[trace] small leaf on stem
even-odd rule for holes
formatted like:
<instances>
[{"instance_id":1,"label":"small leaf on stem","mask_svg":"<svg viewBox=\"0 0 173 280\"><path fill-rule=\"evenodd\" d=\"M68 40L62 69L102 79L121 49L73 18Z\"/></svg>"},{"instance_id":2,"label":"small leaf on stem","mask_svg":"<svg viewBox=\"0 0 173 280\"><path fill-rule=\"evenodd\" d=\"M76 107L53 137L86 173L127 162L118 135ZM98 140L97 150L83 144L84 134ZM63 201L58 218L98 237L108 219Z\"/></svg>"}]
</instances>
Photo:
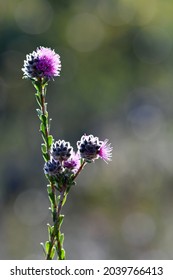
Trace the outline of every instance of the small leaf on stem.
<instances>
[{"instance_id":1,"label":"small leaf on stem","mask_svg":"<svg viewBox=\"0 0 173 280\"><path fill-rule=\"evenodd\" d=\"M54 140L52 135L49 135L48 138L48 144L50 148L53 143L53 139Z\"/></svg>"},{"instance_id":2,"label":"small leaf on stem","mask_svg":"<svg viewBox=\"0 0 173 280\"><path fill-rule=\"evenodd\" d=\"M50 246L51 246L50 241L46 241L45 244L44 248L45 246L45 252L48 254Z\"/></svg>"},{"instance_id":3,"label":"small leaf on stem","mask_svg":"<svg viewBox=\"0 0 173 280\"><path fill-rule=\"evenodd\" d=\"M65 251L62 247L61 252L61 260L64 260L65 258Z\"/></svg>"},{"instance_id":4,"label":"small leaf on stem","mask_svg":"<svg viewBox=\"0 0 173 280\"><path fill-rule=\"evenodd\" d=\"M59 230L63 222L64 216L65 215L60 215L58 219L59 226Z\"/></svg>"},{"instance_id":5,"label":"small leaf on stem","mask_svg":"<svg viewBox=\"0 0 173 280\"><path fill-rule=\"evenodd\" d=\"M39 91L40 93L40 82L38 81L32 81L33 86L34 86L38 93Z\"/></svg>"},{"instance_id":6,"label":"small leaf on stem","mask_svg":"<svg viewBox=\"0 0 173 280\"><path fill-rule=\"evenodd\" d=\"M53 246L51 250L50 258L52 261L55 255L56 250L54 246Z\"/></svg>"},{"instance_id":7,"label":"small leaf on stem","mask_svg":"<svg viewBox=\"0 0 173 280\"><path fill-rule=\"evenodd\" d=\"M46 253L45 248L43 243L41 242L40 244L42 248L45 255L46 257Z\"/></svg>"},{"instance_id":8,"label":"small leaf on stem","mask_svg":"<svg viewBox=\"0 0 173 280\"><path fill-rule=\"evenodd\" d=\"M40 130L45 136L46 134L46 128L42 122L40 125Z\"/></svg>"},{"instance_id":9,"label":"small leaf on stem","mask_svg":"<svg viewBox=\"0 0 173 280\"><path fill-rule=\"evenodd\" d=\"M62 207L65 203L67 198L67 194L66 196L65 194L62 202Z\"/></svg>"},{"instance_id":10,"label":"small leaf on stem","mask_svg":"<svg viewBox=\"0 0 173 280\"><path fill-rule=\"evenodd\" d=\"M40 94L38 93L35 94L36 100L37 102L40 108L41 108L41 101Z\"/></svg>"},{"instance_id":11,"label":"small leaf on stem","mask_svg":"<svg viewBox=\"0 0 173 280\"><path fill-rule=\"evenodd\" d=\"M60 201L60 197L62 196L58 195L56 201L57 199L57 203L58 205Z\"/></svg>"},{"instance_id":12,"label":"small leaf on stem","mask_svg":"<svg viewBox=\"0 0 173 280\"><path fill-rule=\"evenodd\" d=\"M47 185L47 190L48 194L52 192L52 188L50 184Z\"/></svg>"},{"instance_id":13,"label":"small leaf on stem","mask_svg":"<svg viewBox=\"0 0 173 280\"><path fill-rule=\"evenodd\" d=\"M40 109L36 109L38 117L41 119L42 111Z\"/></svg>"},{"instance_id":14,"label":"small leaf on stem","mask_svg":"<svg viewBox=\"0 0 173 280\"><path fill-rule=\"evenodd\" d=\"M49 224L47 224L48 228L48 230L49 240L50 240L54 231L54 226L52 226Z\"/></svg>"},{"instance_id":15,"label":"small leaf on stem","mask_svg":"<svg viewBox=\"0 0 173 280\"><path fill-rule=\"evenodd\" d=\"M46 153L42 153L43 157L46 163L49 159L49 155Z\"/></svg>"},{"instance_id":16,"label":"small leaf on stem","mask_svg":"<svg viewBox=\"0 0 173 280\"><path fill-rule=\"evenodd\" d=\"M60 238L60 242L63 247L64 238L64 234L62 233L61 233Z\"/></svg>"},{"instance_id":17,"label":"small leaf on stem","mask_svg":"<svg viewBox=\"0 0 173 280\"><path fill-rule=\"evenodd\" d=\"M41 114L41 117L40 118L43 123L43 124L46 128L47 120L47 115Z\"/></svg>"},{"instance_id":18,"label":"small leaf on stem","mask_svg":"<svg viewBox=\"0 0 173 280\"><path fill-rule=\"evenodd\" d=\"M45 154L47 153L47 148L45 144L43 143L42 142L41 147L42 153Z\"/></svg>"}]
</instances>

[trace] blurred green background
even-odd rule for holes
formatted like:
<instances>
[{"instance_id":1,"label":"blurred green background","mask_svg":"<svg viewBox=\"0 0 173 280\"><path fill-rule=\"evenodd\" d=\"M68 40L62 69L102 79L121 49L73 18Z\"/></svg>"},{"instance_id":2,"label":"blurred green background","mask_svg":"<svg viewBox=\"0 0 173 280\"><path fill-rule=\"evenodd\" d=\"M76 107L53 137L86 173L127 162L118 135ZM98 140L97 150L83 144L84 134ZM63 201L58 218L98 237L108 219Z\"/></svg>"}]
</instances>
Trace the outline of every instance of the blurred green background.
<instances>
[{"instance_id":1,"label":"blurred green background","mask_svg":"<svg viewBox=\"0 0 173 280\"><path fill-rule=\"evenodd\" d=\"M70 0L7 0L0 3L0 129L1 133L0 152L0 259L44 259L39 243L47 240L47 223L51 222L46 187L47 182L43 173L43 161L40 149L41 137L39 133L39 121L36 114L35 91L30 81L22 79L22 68L25 57L39 46L51 47L61 56L62 64L61 76L49 84L47 97L49 114L52 119L52 133L55 139L64 139L74 145L84 133L100 137L101 141L108 137L114 149L112 162L107 165L101 160L86 167L77 180L77 185L71 191L64 209L65 218L63 228L65 235L65 247L68 259L173 259L173 253L173 93L173 2L169 0Z\"/></svg>"}]
</instances>

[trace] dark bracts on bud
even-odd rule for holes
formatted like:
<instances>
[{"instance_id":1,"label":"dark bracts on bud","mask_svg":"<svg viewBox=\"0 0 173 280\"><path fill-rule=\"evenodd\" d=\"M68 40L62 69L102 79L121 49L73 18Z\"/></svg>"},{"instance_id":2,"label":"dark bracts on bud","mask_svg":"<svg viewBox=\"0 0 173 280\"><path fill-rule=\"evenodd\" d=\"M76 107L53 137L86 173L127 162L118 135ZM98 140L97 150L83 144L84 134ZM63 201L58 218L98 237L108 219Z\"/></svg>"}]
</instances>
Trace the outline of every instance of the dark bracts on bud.
<instances>
[{"instance_id":1,"label":"dark bracts on bud","mask_svg":"<svg viewBox=\"0 0 173 280\"><path fill-rule=\"evenodd\" d=\"M34 80L38 75L37 70L38 57L36 52L34 50L34 52L26 56L26 60L24 62L24 68L23 66L22 70L24 74L23 73L23 78L29 78Z\"/></svg>"},{"instance_id":2,"label":"dark bracts on bud","mask_svg":"<svg viewBox=\"0 0 173 280\"><path fill-rule=\"evenodd\" d=\"M52 159L46 162L44 166L44 173L50 176L53 176L57 174L62 172L63 170L63 168L60 161L57 161L52 158Z\"/></svg>"},{"instance_id":3,"label":"dark bracts on bud","mask_svg":"<svg viewBox=\"0 0 173 280\"><path fill-rule=\"evenodd\" d=\"M65 142L64 140L59 140L54 143L53 143L52 147L51 152L52 157L57 160L64 161L68 160L71 156L73 152L73 149L69 142Z\"/></svg>"},{"instance_id":4,"label":"dark bracts on bud","mask_svg":"<svg viewBox=\"0 0 173 280\"><path fill-rule=\"evenodd\" d=\"M101 147L102 142L100 141L99 141L98 137L94 137L93 135L86 136L88 135L83 135L81 138L81 140L77 142L77 145L81 158L85 159L87 162L91 162L96 159L98 158L99 151Z\"/></svg>"}]
</instances>

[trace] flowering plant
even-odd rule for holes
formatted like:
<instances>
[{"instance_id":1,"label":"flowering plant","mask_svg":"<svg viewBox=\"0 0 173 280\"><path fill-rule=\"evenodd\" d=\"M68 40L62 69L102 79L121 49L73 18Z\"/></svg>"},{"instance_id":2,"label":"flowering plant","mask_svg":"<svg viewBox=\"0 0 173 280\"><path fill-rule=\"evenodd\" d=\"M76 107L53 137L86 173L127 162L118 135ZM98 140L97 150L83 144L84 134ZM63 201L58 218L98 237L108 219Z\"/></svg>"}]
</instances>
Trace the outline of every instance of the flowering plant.
<instances>
[{"instance_id":1,"label":"flowering plant","mask_svg":"<svg viewBox=\"0 0 173 280\"><path fill-rule=\"evenodd\" d=\"M62 140L55 141L50 133L50 120L48 115L46 99L46 92L49 81L54 77L60 75L61 67L61 61L59 55L49 48L41 47L27 55L22 69L23 73L23 77L31 80L36 90L35 96L39 107L37 112L40 122L40 131L44 142L41 145L42 154L45 162L43 170L48 181L47 190L51 206L50 208L52 216L53 222L52 226L48 224L48 241L41 243L47 260L53 260L56 254L58 260L65 260L65 251L63 247L64 235L61 231L64 215L61 214L63 205L65 204L67 196L72 186L75 185L75 180L87 163L91 163L100 158L106 162L111 160L111 156L112 148L107 139L101 142L99 138L92 135L83 135L79 141L77 141L77 151L76 153L70 143Z\"/></svg>"}]
</instances>

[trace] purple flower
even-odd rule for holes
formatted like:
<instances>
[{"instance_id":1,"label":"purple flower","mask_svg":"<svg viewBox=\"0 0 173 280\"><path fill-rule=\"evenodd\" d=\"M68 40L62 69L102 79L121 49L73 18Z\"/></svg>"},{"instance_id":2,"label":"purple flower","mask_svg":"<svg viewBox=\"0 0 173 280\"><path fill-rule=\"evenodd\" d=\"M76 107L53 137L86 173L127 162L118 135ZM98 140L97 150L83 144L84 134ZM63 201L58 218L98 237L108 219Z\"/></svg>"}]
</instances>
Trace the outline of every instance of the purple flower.
<instances>
[{"instance_id":1,"label":"purple flower","mask_svg":"<svg viewBox=\"0 0 173 280\"><path fill-rule=\"evenodd\" d=\"M37 49L38 57L39 58L38 63L36 67L39 73L40 72L42 76L43 77L51 78L54 76L60 76L61 64L60 57L59 55L55 53L55 51L50 49L50 48L41 47Z\"/></svg>"},{"instance_id":2,"label":"purple flower","mask_svg":"<svg viewBox=\"0 0 173 280\"><path fill-rule=\"evenodd\" d=\"M68 160L64 161L64 162L63 166L68 169L71 170L75 171L74 172L79 169L80 165L80 155L78 153L72 152L72 154L70 158Z\"/></svg>"},{"instance_id":3,"label":"purple flower","mask_svg":"<svg viewBox=\"0 0 173 280\"><path fill-rule=\"evenodd\" d=\"M93 135L83 135L81 138L81 140L77 142L78 151L79 151L81 158L85 159L87 162L91 162L100 157L101 158L105 161L109 161L111 158L111 154L112 148L109 143L108 145L108 140L100 141L98 137L94 137Z\"/></svg>"},{"instance_id":4,"label":"purple flower","mask_svg":"<svg viewBox=\"0 0 173 280\"><path fill-rule=\"evenodd\" d=\"M61 65L60 57L59 55L55 53L55 51L48 48L43 47L39 47L36 51L34 51L26 56L26 60L24 62L24 66L22 69L24 78L29 78L35 80L37 80L41 78L48 79L48 80L54 77L54 76L58 76L60 75Z\"/></svg>"},{"instance_id":5,"label":"purple flower","mask_svg":"<svg viewBox=\"0 0 173 280\"><path fill-rule=\"evenodd\" d=\"M101 146L98 154L100 158L102 158L107 164L107 161L111 161L112 153L113 147L112 149L110 142L108 145L108 141L110 140L106 139L103 141L102 140L102 144Z\"/></svg>"}]
</instances>

